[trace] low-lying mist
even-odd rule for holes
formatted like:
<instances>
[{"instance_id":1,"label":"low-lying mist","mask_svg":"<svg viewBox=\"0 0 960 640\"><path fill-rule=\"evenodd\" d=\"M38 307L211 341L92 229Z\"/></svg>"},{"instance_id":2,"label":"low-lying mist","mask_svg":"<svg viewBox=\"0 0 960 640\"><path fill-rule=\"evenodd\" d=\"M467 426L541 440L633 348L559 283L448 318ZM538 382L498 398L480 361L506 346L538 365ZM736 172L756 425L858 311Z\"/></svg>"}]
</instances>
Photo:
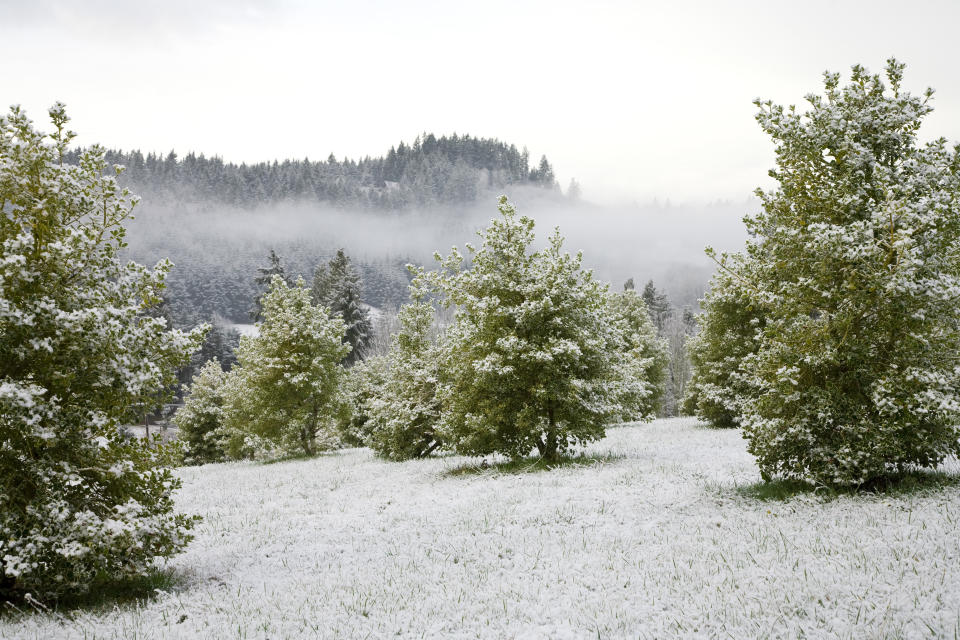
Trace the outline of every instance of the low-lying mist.
<instances>
[{"instance_id":1,"label":"low-lying mist","mask_svg":"<svg viewBox=\"0 0 960 640\"><path fill-rule=\"evenodd\" d=\"M434 266L433 252L447 253L451 246L477 242L476 232L498 215L496 199L436 210L378 213L329 208L312 203L292 203L255 209L228 208L210 202L175 206L153 203L147 198L137 210L128 232L130 258L149 264L168 256L176 265L169 280L172 296L182 297L184 287L197 287L198 278L224 283L226 298L256 294L249 286L272 247L284 260L288 274L309 279L314 267L342 247L357 265L368 265L364 273L374 306L398 304L406 297L404 262ZM746 235L741 219L757 207L756 201L702 205L634 204L617 207L563 200L537 189L520 189L509 195L520 213L535 219L539 247L558 226L569 252L583 251L585 265L617 289L631 276L639 288L650 278L677 305L695 307L706 286L714 267L703 251L707 244L723 251L741 247ZM218 312L236 321L243 321L236 303ZM217 294L215 285L199 296L206 301Z\"/></svg>"}]
</instances>

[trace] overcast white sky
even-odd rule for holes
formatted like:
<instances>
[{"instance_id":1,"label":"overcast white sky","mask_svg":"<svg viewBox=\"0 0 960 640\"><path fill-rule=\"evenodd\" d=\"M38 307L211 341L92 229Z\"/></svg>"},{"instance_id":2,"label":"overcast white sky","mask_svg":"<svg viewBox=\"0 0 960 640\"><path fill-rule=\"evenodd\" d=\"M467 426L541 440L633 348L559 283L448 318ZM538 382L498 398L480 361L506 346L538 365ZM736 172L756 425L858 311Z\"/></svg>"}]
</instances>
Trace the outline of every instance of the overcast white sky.
<instances>
[{"instance_id":1,"label":"overcast white sky","mask_svg":"<svg viewBox=\"0 0 960 640\"><path fill-rule=\"evenodd\" d=\"M422 130L496 137L550 157L563 185L576 176L590 199L630 198L684 201L741 200L762 183L772 162L771 146L753 120L755 96L798 104L805 93L819 89L823 70L847 71L857 61L879 72L890 54L908 63L906 82L909 89L937 88L936 111L928 120L924 134L960 140L960 1L699 1L483 2L419 1L283 2L171 0L160 2L0 0L0 105L21 103L37 121L56 99L66 102L81 143L184 153L191 150L238 161L380 155L401 139L410 141Z\"/></svg>"}]
</instances>

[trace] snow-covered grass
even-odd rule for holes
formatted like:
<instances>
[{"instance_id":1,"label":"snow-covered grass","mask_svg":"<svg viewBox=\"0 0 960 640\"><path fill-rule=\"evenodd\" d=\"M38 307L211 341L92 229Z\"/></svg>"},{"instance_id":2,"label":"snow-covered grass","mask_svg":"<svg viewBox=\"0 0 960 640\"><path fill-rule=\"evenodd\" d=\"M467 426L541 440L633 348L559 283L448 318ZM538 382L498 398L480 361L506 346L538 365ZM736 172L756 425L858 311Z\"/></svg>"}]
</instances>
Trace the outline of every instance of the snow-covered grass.
<instances>
[{"instance_id":1,"label":"snow-covered grass","mask_svg":"<svg viewBox=\"0 0 960 640\"><path fill-rule=\"evenodd\" d=\"M763 500L750 488L760 478L738 432L704 429L686 418L611 429L606 439L587 448L590 459L545 472L521 473L469 468L477 461L451 457L404 463L384 463L362 449L273 464L236 463L184 469L179 508L205 517L189 550L171 563L178 584L144 603L77 611L63 617L41 614L0 620L0 637L35 638L422 638L666 638L670 637L953 638L960 635L960 514L959 465L947 465L938 487L883 494L829 496L802 491L783 500Z\"/></svg>"}]
</instances>

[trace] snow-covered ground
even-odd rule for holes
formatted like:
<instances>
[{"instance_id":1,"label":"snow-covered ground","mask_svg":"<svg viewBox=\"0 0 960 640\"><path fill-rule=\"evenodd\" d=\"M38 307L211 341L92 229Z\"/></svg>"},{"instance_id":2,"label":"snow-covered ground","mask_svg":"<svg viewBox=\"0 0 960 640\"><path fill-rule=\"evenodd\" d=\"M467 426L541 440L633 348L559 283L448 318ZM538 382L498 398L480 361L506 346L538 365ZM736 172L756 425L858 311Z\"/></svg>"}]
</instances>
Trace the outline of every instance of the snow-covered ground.
<instances>
[{"instance_id":1,"label":"snow-covered ground","mask_svg":"<svg viewBox=\"0 0 960 640\"><path fill-rule=\"evenodd\" d=\"M606 460L544 472L510 475L491 469L476 473L456 473L469 460L451 457L404 463L384 463L362 449L276 464L235 463L184 469L179 507L205 517L189 550L171 562L183 584L139 607L128 605L104 612L75 614L71 620L39 615L0 623L0 637L35 638L620 638L909 638L954 637L960 633L960 491L954 488L910 494L849 496L827 499L807 494L781 502L751 498L737 489L759 479L738 432L703 429L687 418L613 429L587 451ZM956 462L947 471L960 473Z\"/></svg>"}]
</instances>

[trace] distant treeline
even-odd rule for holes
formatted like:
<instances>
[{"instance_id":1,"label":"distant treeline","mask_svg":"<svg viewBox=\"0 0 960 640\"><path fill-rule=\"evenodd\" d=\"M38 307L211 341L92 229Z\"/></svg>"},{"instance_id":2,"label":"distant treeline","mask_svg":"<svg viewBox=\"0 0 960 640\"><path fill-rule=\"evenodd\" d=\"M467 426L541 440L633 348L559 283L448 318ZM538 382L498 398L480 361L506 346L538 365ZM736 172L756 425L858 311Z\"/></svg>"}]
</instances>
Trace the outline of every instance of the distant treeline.
<instances>
[{"instance_id":1,"label":"distant treeline","mask_svg":"<svg viewBox=\"0 0 960 640\"><path fill-rule=\"evenodd\" d=\"M172 151L166 155L134 151L108 150L106 157L110 163L127 167L122 180L134 193L171 203L186 203L212 201L232 206L253 207L287 201L315 201L342 207L385 211L474 201L486 192L499 190L508 185L528 185L553 190L558 188L553 168L545 156L531 169L528 151L492 138L477 138L467 135L437 136L425 133L409 145L403 142L389 150L385 157L337 160L332 153L325 161L291 160L246 164L227 163L220 158L190 153L181 157Z\"/></svg>"}]
</instances>

